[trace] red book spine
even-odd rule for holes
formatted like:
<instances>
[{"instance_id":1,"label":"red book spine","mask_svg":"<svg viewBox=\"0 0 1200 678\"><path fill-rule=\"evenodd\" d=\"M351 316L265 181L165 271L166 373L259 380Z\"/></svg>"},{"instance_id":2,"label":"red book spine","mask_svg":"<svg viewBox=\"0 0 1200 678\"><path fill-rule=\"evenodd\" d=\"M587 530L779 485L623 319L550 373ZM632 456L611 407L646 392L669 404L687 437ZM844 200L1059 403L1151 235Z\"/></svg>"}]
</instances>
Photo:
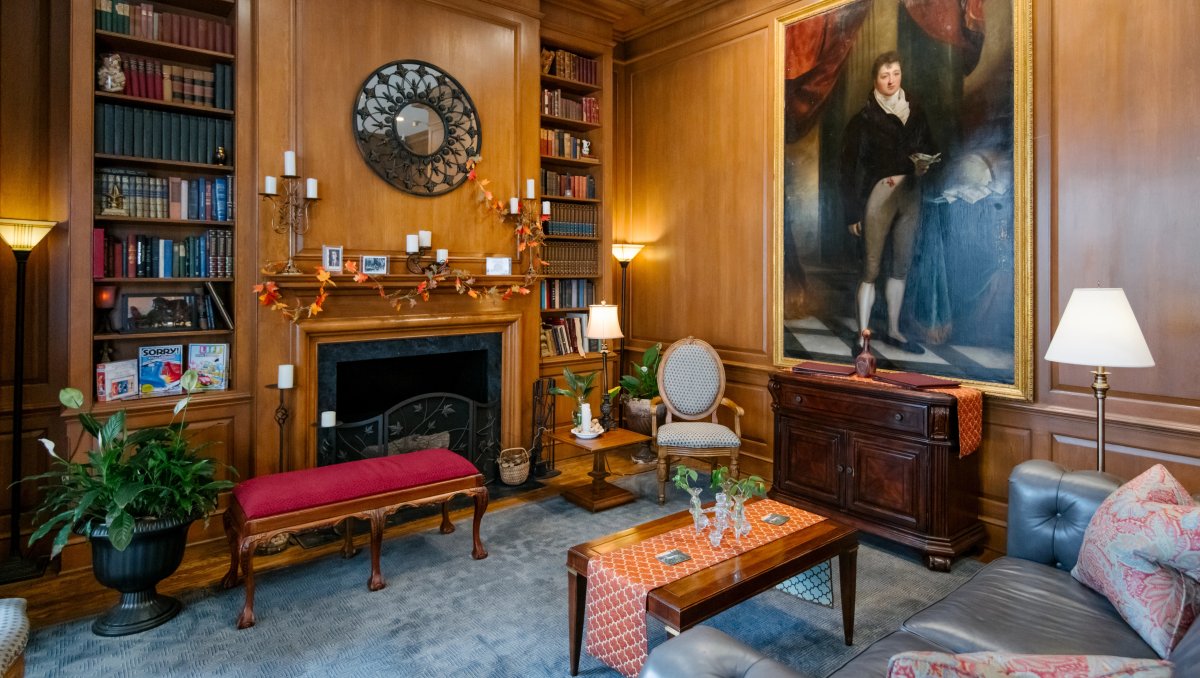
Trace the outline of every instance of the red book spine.
<instances>
[{"instance_id":1,"label":"red book spine","mask_svg":"<svg viewBox=\"0 0 1200 678\"><path fill-rule=\"evenodd\" d=\"M105 277L105 230L102 228L93 228L92 251L93 278L97 279Z\"/></svg>"}]
</instances>

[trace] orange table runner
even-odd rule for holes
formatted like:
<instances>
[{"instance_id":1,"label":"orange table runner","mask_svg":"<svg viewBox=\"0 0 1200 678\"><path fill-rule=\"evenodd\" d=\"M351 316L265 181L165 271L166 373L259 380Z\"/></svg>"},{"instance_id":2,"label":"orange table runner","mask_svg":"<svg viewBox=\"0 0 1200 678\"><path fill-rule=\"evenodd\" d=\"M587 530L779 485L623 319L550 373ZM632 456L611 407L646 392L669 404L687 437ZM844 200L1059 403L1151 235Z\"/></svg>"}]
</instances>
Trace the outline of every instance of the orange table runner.
<instances>
[{"instance_id":1,"label":"orange table runner","mask_svg":"<svg viewBox=\"0 0 1200 678\"><path fill-rule=\"evenodd\" d=\"M647 657L646 601L650 591L700 570L822 521L824 517L770 500L762 500L746 505L746 516L752 527L750 533L736 541L731 531L726 531L720 547L714 549L707 540L710 529L698 534L692 526L676 529L591 560L588 564L586 603L586 651L629 678L638 674ZM655 555L676 548L690 555L691 559L675 565L666 565L656 559ZM770 512L791 517L784 525L773 525L760 520Z\"/></svg>"},{"instance_id":2,"label":"orange table runner","mask_svg":"<svg viewBox=\"0 0 1200 678\"><path fill-rule=\"evenodd\" d=\"M983 414L982 410L983 394L978 389L962 386L945 388L918 389L924 391L935 391L954 396L957 400L959 451L960 459L974 452L981 446ZM869 378L864 378L853 375L844 377L839 375L820 374L819 376L837 379L847 379L861 383L866 383L884 388L904 388L904 387Z\"/></svg>"}]
</instances>

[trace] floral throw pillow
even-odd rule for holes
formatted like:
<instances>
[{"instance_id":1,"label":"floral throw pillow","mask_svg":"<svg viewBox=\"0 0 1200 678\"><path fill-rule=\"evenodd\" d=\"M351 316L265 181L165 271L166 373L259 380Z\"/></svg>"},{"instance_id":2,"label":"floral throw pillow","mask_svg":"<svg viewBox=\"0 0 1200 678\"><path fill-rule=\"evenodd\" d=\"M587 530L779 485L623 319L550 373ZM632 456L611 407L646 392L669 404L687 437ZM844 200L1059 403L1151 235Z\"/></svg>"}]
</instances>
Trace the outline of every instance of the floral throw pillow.
<instances>
[{"instance_id":1,"label":"floral throw pillow","mask_svg":"<svg viewBox=\"0 0 1200 678\"><path fill-rule=\"evenodd\" d=\"M1137 659L1108 656L1028 655L994 652L984 652L956 655L937 652L913 652L898 653L890 659L887 678L1150 678L1172 678L1171 662L1148 659Z\"/></svg>"},{"instance_id":2,"label":"floral throw pillow","mask_svg":"<svg viewBox=\"0 0 1200 678\"><path fill-rule=\"evenodd\" d=\"M1087 527L1076 567L1071 572L1076 579L1105 596L1134 630L1162 657L1167 657L1200 612L1200 509L1185 490L1162 465L1156 465L1112 493L1100 506Z\"/></svg>"}]
</instances>

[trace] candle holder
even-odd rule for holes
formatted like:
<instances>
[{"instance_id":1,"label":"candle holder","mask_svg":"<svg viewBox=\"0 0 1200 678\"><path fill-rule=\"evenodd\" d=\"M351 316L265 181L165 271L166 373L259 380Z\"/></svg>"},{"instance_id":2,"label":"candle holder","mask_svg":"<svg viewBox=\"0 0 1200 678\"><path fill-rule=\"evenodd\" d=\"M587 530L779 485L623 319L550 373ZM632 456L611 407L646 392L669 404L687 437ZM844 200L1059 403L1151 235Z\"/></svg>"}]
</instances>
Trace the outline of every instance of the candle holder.
<instances>
[{"instance_id":1,"label":"candle holder","mask_svg":"<svg viewBox=\"0 0 1200 678\"><path fill-rule=\"evenodd\" d=\"M297 239L309 231L309 207L320 198L310 198L305 195L306 186L303 178L294 174L285 174L278 178L282 183L282 193L260 193L259 195L270 202L272 206L271 228L274 232L288 237L288 258L284 267L276 273L286 275L293 275L303 273L295 265L294 260L297 249Z\"/></svg>"},{"instance_id":2,"label":"candle holder","mask_svg":"<svg viewBox=\"0 0 1200 678\"><path fill-rule=\"evenodd\" d=\"M448 273L450 269L448 261L438 262L434 259L427 264L421 263L430 258L428 253L433 249L431 246L419 246L417 252L409 253L406 260L406 266L409 272L419 275L438 275Z\"/></svg>"},{"instance_id":3,"label":"candle holder","mask_svg":"<svg viewBox=\"0 0 1200 678\"><path fill-rule=\"evenodd\" d=\"M277 472L285 472L284 454L285 426L290 414L285 402L284 395L288 388L281 388L276 382L265 386L269 389L276 389L279 393L279 402L274 412L274 419L279 428L278 443L278 461ZM256 555L273 555L288 549L290 542L290 533L280 533L258 546L255 552Z\"/></svg>"},{"instance_id":4,"label":"candle holder","mask_svg":"<svg viewBox=\"0 0 1200 678\"><path fill-rule=\"evenodd\" d=\"M522 260L525 253L529 254L525 259L525 276L532 277L538 275L537 266L537 258L530 243L540 241L543 233L543 225L541 207L541 202L534 198L518 199L518 209L515 213L510 210L507 215L514 223L517 242L515 259L519 264Z\"/></svg>"}]
</instances>

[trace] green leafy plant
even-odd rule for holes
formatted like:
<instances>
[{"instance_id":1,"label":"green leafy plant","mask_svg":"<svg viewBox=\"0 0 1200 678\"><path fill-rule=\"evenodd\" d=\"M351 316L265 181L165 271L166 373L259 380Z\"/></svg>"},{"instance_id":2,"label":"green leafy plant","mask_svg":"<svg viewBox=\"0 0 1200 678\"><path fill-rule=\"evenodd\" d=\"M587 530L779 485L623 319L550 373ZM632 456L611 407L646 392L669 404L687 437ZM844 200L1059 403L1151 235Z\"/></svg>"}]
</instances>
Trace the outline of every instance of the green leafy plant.
<instances>
[{"instance_id":1,"label":"green leafy plant","mask_svg":"<svg viewBox=\"0 0 1200 678\"><path fill-rule=\"evenodd\" d=\"M718 466L713 470L710 480L710 487L715 490L719 490L727 494L738 493L747 497L754 496L762 496L765 492L765 482L761 477L754 475L739 479L731 478L728 467L724 466ZM698 478L697 472L684 464L678 464L675 468L673 482L676 487L686 490L690 487L690 483Z\"/></svg>"},{"instance_id":2,"label":"green leafy plant","mask_svg":"<svg viewBox=\"0 0 1200 678\"><path fill-rule=\"evenodd\" d=\"M695 481L698 477L697 471L683 464L678 464L675 468L675 475L673 481L675 487L685 490L689 489L690 485L690 481Z\"/></svg>"},{"instance_id":3,"label":"green leafy plant","mask_svg":"<svg viewBox=\"0 0 1200 678\"><path fill-rule=\"evenodd\" d=\"M556 386L551 388L550 392L555 395L573 398L579 403L585 402L594 389L594 381L598 372L594 372L584 375L577 375L568 368L564 368L563 373L567 385L566 389Z\"/></svg>"},{"instance_id":4,"label":"green leafy plant","mask_svg":"<svg viewBox=\"0 0 1200 678\"><path fill-rule=\"evenodd\" d=\"M182 376L182 386L188 394L175 405L170 425L127 431L125 410L117 411L105 421L98 420L89 412L79 412L77 417L85 432L95 439L96 447L88 451L86 462L57 455L54 441L40 439L52 458L50 471L24 478L21 482L40 481L44 497L35 517L35 524L41 523L28 540L31 545L57 527L51 557L57 556L66 544L71 531L87 535L96 525L107 525L109 539L115 548L122 551L131 543L136 520L199 518L215 509L219 492L234 486L231 481L214 479L218 464L212 459L197 456L207 445L192 446L184 435L186 410L199 376L193 369ZM79 410L84 402L83 394L75 388L63 388L59 395L60 402L69 409Z\"/></svg>"},{"instance_id":5,"label":"green leafy plant","mask_svg":"<svg viewBox=\"0 0 1200 678\"><path fill-rule=\"evenodd\" d=\"M650 347L643 353L641 363L637 365L632 365L630 374L621 377L620 384L629 398L636 399L649 399L658 395L657 371L661 353L662 343Z\"/></svg>"}]
</instances>

